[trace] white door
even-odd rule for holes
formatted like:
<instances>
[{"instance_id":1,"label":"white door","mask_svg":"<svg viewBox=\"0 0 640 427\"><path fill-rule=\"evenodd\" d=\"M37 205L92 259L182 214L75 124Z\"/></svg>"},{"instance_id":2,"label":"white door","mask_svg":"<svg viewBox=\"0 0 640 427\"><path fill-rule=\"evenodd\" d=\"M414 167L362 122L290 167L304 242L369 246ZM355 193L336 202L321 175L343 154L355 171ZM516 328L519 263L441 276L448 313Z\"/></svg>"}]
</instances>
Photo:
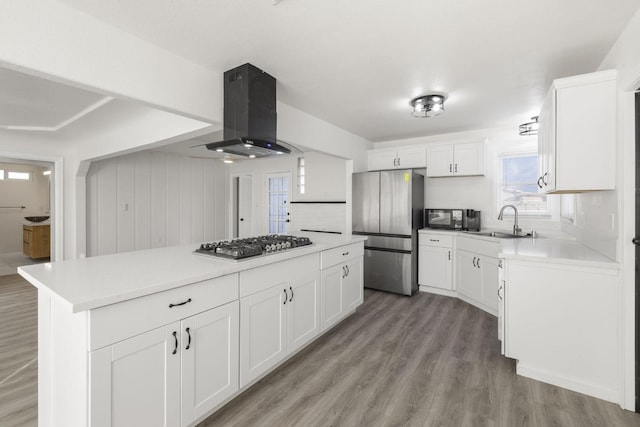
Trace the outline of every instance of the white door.
<instances>
[{"instance_id":1,"label":"white door","mask_svg":"<svg viewBox=\"0 0 640 427\"><path fill-rule=\"evenodd\" d=\"M239 303L236 301L191 317L181 321L182 346L182 425L186 426L205 414L238 390L239 324Z\"/></svg>"},{"instance_id":2,"label":"white door","mask_svg":"<svg viewBox=\"0 0 640 427\"><path fill-rule=\"evenodd\" d=\"M288 172L284 173L266 174L267 202L267 234L287 234L289 230L290 216L291 177L291 173Z\"/></svg>"},{"instance_id":3,"label":"white door","mask_svg":"<svg viewBox=\"0 0 640 427\"><path fill-rule=\"evenodd\" d=\"M498 311L498 300L499 276L498 259L496 258L485 256L481 258L480 264L480 268L482 275L482 298L481 302L495 313Z\"/></svg>"},{"instance_id":4,"label":"white door","mask_svg":"<svg viewBox=\"0 0 640 427\"><path fill-rule=\"evenodd\" d=\"M418 279L420 285L435 287L450 290L453 288L452 275L452 258L451 249L447 248L422 245L419 248L419 264Z\"/></svg>"},{"instance_id":5,"label":"white door","mask_svg":"<svg viewBox=\"0 0 640 427\"><path fill-rule=\"evenodd\" d=\"M234 178L234 183L233 188L234 192L233 209L232 217L233 219L233 232L232 234L234 238L244 238L253 236L252 229L252 175L242 175Z\"/></svg>"},{"instance_id":6,"label":"white door","mask_svg":"<svg viewBox=\"0 0 640 427\"><path fill-rule=\"evenodd\" d=\"M321 322L323 330L331 326L340 320L344 314L344 309L343 298L344 294L342 289L344 276L346 273L343 263L321 271Z\"/></svg>"},{"instance_id":7,"label":"white door","mask_svg":"<svg viewBox=\"0 0 640 427\"><path fill-rule=\"evenodd\" d=\"M438 145L431 147L427 146L426 152L427 160L426 158L427 165L426 176L431 177L449 176L453 174L453 145Z\"/></svg>"},{"instance_id":8,"label":"white door","mask_svg":"<svg viewBox=\"0 0 640 427\"><path fill-rule=\"evenodd\" d=\"M240 302L240 387L244 386L256 378L283 359L286 354L286 313L289 296L288 291L288 283L284 282L281 286L276 286L244 298Z\"/></svg>"},{"instance_id":9,"label":"white door","mask_svg":"<svg viewBox=\"0 0 640 427\"><path fill-rule=\"evenodd\" d=\"M104 426L109 427L140 426L147 425L171 427L180 425L180 324L176 322L92 352L90 356L91 386L90 418L92 427Z\"/></svg>"},{"instance_id":10,"label":"white door","mask_svg":"<svg viewBox=\"0 0 640 427\"><path fill-rule=\"evenodd\" d=\"M320 279L317 272L295 280L290 284L289 291L289 295L287 319L288 332L287 349L288 353L291 353L315 337L320 331L320 317L319 313L320 299Z\"/></svg>"},{"instance_id":11,"label":"white door","mask_svg":"<svg viewBox=\"0 0 640 427\"><path fill-rule=\"evenodd\" d=\"M457 292L460 294L479 302L481 301L481 277L480 270L477 263L478 257L477 255L466 251L457 251L457 258L458 271L457 280Z\"/></svg>"},{"instance_id":12,"label":"white door","mask_svg":"<svg viewBox=\"0 0 640 427\"><path fill-rule=\"evenodd\" d=\"M360 257L351 260L345 264L345 268L346 274L343 280L343 291L344 295L343 300L344 301L345 313L349 312L355 309L363 303L363 259Z\"/></svg>"},{"instance_id":13,"label":"white door","mask_svg":"<svg viewBox=\"0 0 640 427\"><path fill-rule=\"evenodd\" d=\"M454 147L454 175L480 175L484 174L484 143L472 142L474 143L468 143L456 144Z\"/></svg>"}]
</instances>

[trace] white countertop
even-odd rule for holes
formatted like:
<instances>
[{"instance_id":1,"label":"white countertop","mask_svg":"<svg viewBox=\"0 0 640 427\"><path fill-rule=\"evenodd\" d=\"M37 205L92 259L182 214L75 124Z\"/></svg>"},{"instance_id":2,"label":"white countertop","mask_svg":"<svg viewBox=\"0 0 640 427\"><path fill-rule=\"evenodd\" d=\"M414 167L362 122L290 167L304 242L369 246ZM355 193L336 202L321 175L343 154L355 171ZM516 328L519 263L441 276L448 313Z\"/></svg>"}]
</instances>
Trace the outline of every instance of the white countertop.
<instances>
[{"instance_id":1,"label":"white countertop","mask_svg":"<svg viewBox=\"0 0 640 427\"><path fill-rule=\"evenodd\" d=\"M428 229L420 229L419 233L453 234L470 238L500 242L499 256L503 258L536 261L543 259L553 262L584 266L619 269L619 263L573 240L546 237L502 238L478 235L471 232L452 231ZM498 231L496 230L482 230L486 231Z\"/></svg>"},{"instance_id":2,"label":"white countertop","mask_svg":"<svg viewBox=\"0 0 640 427\"><path fill-rule=\"evenodd\" d=\"M152 249L18 267L18 273L41 291L46 292L68 304L72 312L79 312L143 296L277 262L282 261L352 243L365 241L367 237L355 236L341 236L313 237L313 245L292 249L278 253L260 256L238 261L227 260L192 253L198 244Z\"/></svg>"}]
</instances>

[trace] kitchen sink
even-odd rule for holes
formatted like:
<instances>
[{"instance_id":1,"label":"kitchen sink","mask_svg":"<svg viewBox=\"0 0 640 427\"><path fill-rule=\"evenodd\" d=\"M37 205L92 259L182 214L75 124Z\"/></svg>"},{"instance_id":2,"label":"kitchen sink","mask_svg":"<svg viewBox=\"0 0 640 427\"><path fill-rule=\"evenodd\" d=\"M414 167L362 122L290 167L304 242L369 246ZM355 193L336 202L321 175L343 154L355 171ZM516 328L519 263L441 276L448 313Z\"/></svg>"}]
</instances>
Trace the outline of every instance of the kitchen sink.
<instances>
[{"instance_id":1,"label":"kitchen sink","mask_svg":"<svg viewBox=\"0 0 640 427\"><path fill-rule=\"evenodd\" d=\"M531 235L515 235L511 233L507 233L494 231L480 232L466 231L465 233L472 235L484 236L500 238L522 238L531 237Z\"/></svg>"}]
</instances>

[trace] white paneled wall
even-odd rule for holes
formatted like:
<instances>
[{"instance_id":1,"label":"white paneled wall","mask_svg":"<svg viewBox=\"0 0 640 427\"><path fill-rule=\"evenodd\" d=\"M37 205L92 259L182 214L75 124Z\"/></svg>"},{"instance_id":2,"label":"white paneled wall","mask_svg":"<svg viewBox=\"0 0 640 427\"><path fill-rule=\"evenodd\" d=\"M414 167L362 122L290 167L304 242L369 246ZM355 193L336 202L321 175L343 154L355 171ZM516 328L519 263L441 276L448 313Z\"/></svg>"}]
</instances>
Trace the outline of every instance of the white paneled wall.
<instances>
[{"instance_id":1,"label":"white paneled wall","mask_svg":"<svg viewBox=\"0 0 640 427\"><path fill-rule=\"evenodd\" d=\"M88 256L202 242L225 238L227 215L226 202L229 189L229 168L217 160L183 157L160 152L146 151L115 158L99 161L92 164L87 177L87 240Z\"/></svg>"}]
</instances>

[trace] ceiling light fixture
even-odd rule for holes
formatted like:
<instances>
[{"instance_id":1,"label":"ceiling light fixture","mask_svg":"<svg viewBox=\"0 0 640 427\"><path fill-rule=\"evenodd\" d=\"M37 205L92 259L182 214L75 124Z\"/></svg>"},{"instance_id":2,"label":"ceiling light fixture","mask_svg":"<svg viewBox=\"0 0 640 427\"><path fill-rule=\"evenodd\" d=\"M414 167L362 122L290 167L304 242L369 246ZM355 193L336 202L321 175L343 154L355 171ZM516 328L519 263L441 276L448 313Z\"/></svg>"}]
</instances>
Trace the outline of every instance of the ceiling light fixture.
<instances>
[{"instance_id":1,"label":"ceiling light fixture","mask_svg":"<svg viewBox=\"0 0 640 427\"><path fill-rule=\"evenodd\" d=\"M538 120L538 116L535 116L530 119L533 121L519 125L519 135L524 136L530 136L537 135L538 133L538 129L539 125Z\"/></svg>"},{"instance_id":2,"label":"ceiling light fixture","mask_svg":"<svg viewBox=\"0 0 640 427\"><path fill-rule=\"evenodd\" d=\"M410 104L413 108L412 116L421 118L432 117L442 114L445 110L444 105L445 97L442 95L430 94L432 95L422 95L411 99Z\"/></svg>"}]
</instances>

